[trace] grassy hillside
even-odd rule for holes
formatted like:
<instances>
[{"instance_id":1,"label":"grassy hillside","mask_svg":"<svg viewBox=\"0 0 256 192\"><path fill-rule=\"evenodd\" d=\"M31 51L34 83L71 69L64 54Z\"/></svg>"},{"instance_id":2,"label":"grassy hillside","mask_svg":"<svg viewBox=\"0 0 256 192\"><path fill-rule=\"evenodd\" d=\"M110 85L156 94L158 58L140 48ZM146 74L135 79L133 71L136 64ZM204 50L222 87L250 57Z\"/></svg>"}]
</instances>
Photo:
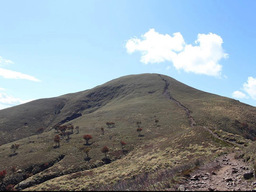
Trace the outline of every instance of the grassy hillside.
<instances>
[{"instance_id":1,"label":"grassy hillside","mask_svg":"<svg viewBox=\"0 0 256 192\"><path fill-rule=\"evenodd\" d=\"M184 173L197 167L200 163L208 161L219 155L234 150L244 149L245 146L251 146L252 140L246 140L255 138L256 109L232 99L226 98L200 91L179 82L167 76L156 74L143 74L121 77L89 90L48 99L43 99L0 111L0 129L2 146L0 146L0 171L5 169L8 173L0 189L4 189L9 184L14 184L17 189L36 190L92 190L121 189L125 186L131 189L137 188L152 190L156 183L159 189L172 187ZM80 130L70 135L70 139L62 138L60 142L60 147L56 149L53 139L57 133L52 127L58 123L79 126ZM89 145L85 145L84 134L90 134L93 138L89 141ZM13 144L20 144L15 154L10 149ZM101 150L105 145L110 149L106 156ZM138 126L137 122L141 122L141 137L137 131ZM116 126L109 128L105 122L114 122ZM90 147L88 159L84 150ZM120 141L124 141L126 144L122 150ZM42 127L44 131L38 134L37 130ZM145 185L139 184L140 180ZM104 128L104 135L101 129ZM148 183L143 180L153 182Z\"/></svg>"}]
</instances>

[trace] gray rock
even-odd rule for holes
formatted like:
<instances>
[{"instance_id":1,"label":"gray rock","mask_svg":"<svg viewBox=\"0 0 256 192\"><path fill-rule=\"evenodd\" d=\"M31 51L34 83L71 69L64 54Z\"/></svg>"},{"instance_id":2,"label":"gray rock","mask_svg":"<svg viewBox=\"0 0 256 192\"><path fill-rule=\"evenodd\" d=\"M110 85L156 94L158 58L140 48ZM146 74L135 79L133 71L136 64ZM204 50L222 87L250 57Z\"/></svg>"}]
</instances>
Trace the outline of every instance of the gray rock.
<instances>
[{"instance_id":1,"label":"gray rock","mask_svg":"<svg viewBox=\"0 0 256 192\"><path fill-rule=\"evenodd\" d=\"M209 178L205 176L201 179L206 180L210 179Z\"/></svg>"},{"instance_id":2,"label":"gray rock","mask_svg":"<svg viewBox=\"0 0 256 192\"><path fill-rule=\"evenodd\" d=\"M230 182L234 180L231 178L226 178L225 180L226 182Z\"/></svg>"},{"instance_id":3,"label":"gray rock","mask_svg":"<svg viewBox=\"0 0 256 192\"><path fill-rule=\"evenodd\" d=\"M190 179L193 181L198 181L200 176L199 175L195 175Z\"/></svg>"},{"instance_id":4,"label":"gray rock","mask_svg":"<svg viewBox=\"0 0 256 192\"><path fill-rule=\"evenodd\" d=\"M238 172L238 169L234 168L232 168L232 174L234 174Z\"/></svg>"},{"instance_id":5,"label":"gray rock","mask_svg":"<svg viewBox=\"0 0 256 192\"><path fill-rule=\"evenodd\" d=\"M253 178L254 175L253 172L248 172L243 175L244 179L248 180L249 179Z\"/></svg>"},{"instance_id":6,"label":"gray rock","mask_svg":"<svg viewBox=\"0 0 256 192\"><path fill-rule=\"evenodd\" d=\"M181 185L178 187L178 191L185 191L185 189L184 185Z\"/></svg>"}]
</instances>

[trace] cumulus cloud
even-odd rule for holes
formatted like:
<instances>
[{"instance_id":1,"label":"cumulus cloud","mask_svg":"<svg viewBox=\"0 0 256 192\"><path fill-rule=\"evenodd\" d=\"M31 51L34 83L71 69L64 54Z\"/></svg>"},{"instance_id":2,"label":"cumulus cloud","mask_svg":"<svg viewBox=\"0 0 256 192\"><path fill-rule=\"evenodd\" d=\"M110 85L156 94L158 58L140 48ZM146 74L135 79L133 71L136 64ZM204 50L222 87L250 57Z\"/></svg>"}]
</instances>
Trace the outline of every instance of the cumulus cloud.
<instances>
[{"instance_id":1,"label":"cumulus cloud","mask_svg":"<svg viewBox=\"0 0 256 192\"><path fill-rule=\"evenodd\" d=\"M8 79L24 79L32 81L39 82L40 80L32 76L18 72L14 71L1 68L0 69L0 76L1 76Z\"/></svg>"},{"instance_id":2,"label":"cumulus cloud","mask_svg":"<svg viewBox=\"0 0 256 192\"><path fill-rule=\"evenodd\" d=\"M250 98L254 100L256 100L256 78L250 77L248 77L247 82L244 83L243 86L242 90L245 92L238 91L234 91L232 95L234 98L243 99L241 98L246 98L246 99ZM249 96L246 95L248 94Z\"/></svg>"},{"instance_id":3,"label":"cumulus cloud","mask_svg":"<svg viewBox=\"0 0 256 192\"><path fill-rule=\"evenodd\" d=\"M224 53L222 46L221 46L223 42L221 37L215 34L210 33L208 34L198 34L198 38L195 42L197 46L190 45L186 45L183 51L177 54L177 56L173 59L173 63L176 69L182 69L187 72L192 72L197 74L201 74L213 76L220 76L221 74L222 66L218 63L220 59L224 58L228 58L226 53Z\"/></svg>"},{"instance_id":4,"label":"cumulus cloud","mask_svg":"<svg viewBox=\"0 0 256 192\"><path fill-rule=\"evenodd\" d=\"M242 99L247 97L246 94L242 93L244 92L238 91L234 91L232 94L232 96L233 98Z\"/></svg>"},{"instance_id":5,"label":"cumulus cloud","mask_svg":"<svg viewBox=\"0 0 256 192\"><path fill-rule=\"evenodd\" d=\"M126 46L127 52L130 53L137 51L141 52L142 56L140 61L146 64L149 63L160 63L166 61L172 62L174 66L177 70L183 70L186 72L192 72L198 74L202 74L212 76L221 76L222 65L219 64L219 61L223 58L227 58L228 54L223 51L222 45L223 41L221 37L217 35L212 33L206 34L198 34L197 40L195 41L195 45L186 44L181 33L175 33L171 36L167 34L164 35L157 32L153 29L150 29L148 32L142 35L142 39L137 38L133 38L127 41Z\"/></svg>"},{"instance_id":6,"label":"cumulus cloud","mask_svg":"<svg viewBox=\"0 0 256 192\"><path fill-rule=\"evenodd\" d=\"M249 76L247 82L243 84L243 88L246 93L253 99L256 100L256 78L250 77Z\"/></svg>"},{"instance_id":7,"label":"cumulus cloud","mask_svg":"<svg viewBox=\"0 0 256 192\"><path fill-rule=\"evenodd\" d=\"M172 61L173 57L175 56L177 51L181 51L183 48L185 43L183 38L181 34L179 33L175 33L171 36L167 34L164 35L157 32L153 29L150 29L148 32L143 35L142 36L142 40L137 38L133 38L127 41L126 46L127 51L128 53L132 53L136 51L140 51L142 53L141 62L146 63L144 64L153 63L158 63L166 61Z\"/></svg>"}]
</instances>

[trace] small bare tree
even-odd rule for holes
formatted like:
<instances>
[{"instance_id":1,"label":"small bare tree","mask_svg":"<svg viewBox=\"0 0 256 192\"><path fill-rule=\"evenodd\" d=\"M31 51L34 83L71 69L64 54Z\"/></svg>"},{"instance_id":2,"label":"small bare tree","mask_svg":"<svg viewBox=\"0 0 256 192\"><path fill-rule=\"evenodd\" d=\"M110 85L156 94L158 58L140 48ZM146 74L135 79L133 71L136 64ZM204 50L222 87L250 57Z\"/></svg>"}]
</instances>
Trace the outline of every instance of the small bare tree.
<instances>
[{"instance_id":1,"label":"small bare tree","mask_svg":"<svg viewBox=\"0 0 256 192\"><path fill-rule=\"evenodd\" d=\"M66 134L67 127L68 126L64 125L59 127L59 131L61 132L61 137L64 138Z\"/></svg>"},{"instance_id":2,"label":"small bare tree","mask_svg":"<svg viewBox=\"0 0 256 192\"><path fill-rule=\"evenodd\" d=\"M86 147L85 149L84 147L84 151L86 155L85 160L88 161L92 158L89 157L89 153L91 149L90 147Z\"/></svg>"},{"instance_id":3,"label":"small bare tree","mask_svg":"<svg viewBox=\"0 0 256 192\"><path fill-rule=\"evenodd\" d=\"M105 130L102 126L101 129L102 135L104 135L105 131Z\"/></svg>"},{"instance_id":4,"label":"small bare tree","mask_svg":"<svg viewBox=\"0 0 256 192\"><path fill-rule=\"evenodd\" d=\"M115 123L113 122L106 122L106 124L108 128L112 128L115 127Z\"/></svg>"},{"instance_id":5,"label":"small bare tree","mask_svg":"<svg viewBox=\"0 0 256 192\"><path fill-rule=\"evenodd\" d=\"M80 133L79 132L79 126L77 126L75 127L76 131L76 134Z\"/></svg>"},{"instance_id":6,"label":"small bare tree","mask_svg":"<svg viewBox=\"0 0 256 192\"><path fill-rule=\"evenodd\" d=\"M0 182L3 183L3 181L7 173L6 170L2 170L4 171L0 171Z\"/></svg>"},{"instance_id":7,"label":"small bare tree","mask_svg":"<svg viewBox=\"0 0 256 192\"><path fill-rule=\"evenodd\" d=\"M70 133L73 134L74 126L71 124L70 123L67 127L67 131L68 129Z\"/></svg>"},{"instance_id":8,"label":"small bare tree","mask_svg":"<svg viewBox=\"0 0 256 192\"><path fill-rule=\"evenodd\" d=\"M60 136L59 135L55 135L54 140L55 144L56 142L55 148L61 147L60 146Z\"/></svg>"},{"instance_id":9,"label":"small bare tree","mask_svg":"<svg viewBox=\"0 0 256 192\"><path fill-rule=\"evenodd\" d=\"M139 137L143 136L141 134L142 128L137 128L137 132L139 133L138 137Z\"/></svg>"},{"instance_id":10,"label":"small bare tree","mask_svg":"<svg viewBox=\"0 0 256 192\"><path fill-rule=\"evenodd\" d=\"M159 123L159 120L157 119L155 119L155 124L157 127L161 126L157 123Z\"/></svg>"},{"instance_id":11,"label":"small bare tree","mask_svg":"<svg viewBox=\"0 0 256 192\"><path fill-rule=\"evenodd\" d=\"M74 133L71 131L66 131L65 134L67 136L66 140L69 141L70 139L70 135Z\"/></svg>"},{"instance_id":12,"label":"small bare tree","mask_svg":"<svg viewBox=\"0 0 256 192\"><path fill-rule=\"evenodd\" d=\"M12 144L10 148L11 149L12 155L16 155L17 154L16 151L19 147L19 144Z\"/></svg>"},{"instance_id":13,"label":"small bare tree","mask_svg":"<svg viewBox=\"0 0 256 192\"><path fill-rule=\"evenodd\" d=\"M123 151L126 144L124 141L120 141L121 147Z\"/></svg>"},{"instance_id":14,"label":"small bare tree","mask_svg":"<svg viewBox=\"0 0 256 192\"><path fill-rule=\"evenodd\" d=\"M83 137L86 141L86 144L84 145L89 145L89 140L93 138L91 135L87 134L88 135L84 135Z\"/></svg>"},{"instance_id":15,"label":"small bare tree","mask_svg":"<svg viewBox=\"0 0 256 192\"><path fill-rule=\"evenodd\" d=\"M107 158L107 153L109 152L109 148L106 146L104 146L101 150L101 152L105 154L105 158Z\"/></svg>"}]
</instances>

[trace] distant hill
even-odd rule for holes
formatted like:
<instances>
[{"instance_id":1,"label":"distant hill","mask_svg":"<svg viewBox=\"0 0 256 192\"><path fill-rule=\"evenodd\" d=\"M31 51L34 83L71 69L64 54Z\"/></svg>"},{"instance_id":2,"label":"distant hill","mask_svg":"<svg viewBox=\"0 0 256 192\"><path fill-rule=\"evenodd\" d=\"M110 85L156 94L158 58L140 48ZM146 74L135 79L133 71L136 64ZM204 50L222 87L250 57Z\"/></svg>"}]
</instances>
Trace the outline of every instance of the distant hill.
<instances>
[{"instance_id":1,"label":"distant hill","mask_svg":"<svg viewBox=\"0 0 256 192\"><path fill-rule=\"evenodd\" d=\"M176 174L183 176L198 167L200 163L208 161L215 157L234 150L243 150L247 147L251 147L256 136L256 108L232 99L201 91L186 85L168 76L159 74L141 74L121 77L89 90L64 95L59 97L37 100L0 111L0 171L6 169L9 174L4 183L0 187L3 191L8 184L14 184L16 189L35 190L91 190L95 189L104 190L122 190L125 185L128 189L153 190L156 183L161 183L158 189L170 188L179 178ZM57 125L68 125L79 126L79 132L73 132L69 138L61 137L60 142L60 147L55 147L54 136L61 133L53 129ZM87 146L83 137L86 133L92 136ZM18 144L17 154L12 152L10 147L14 144ZM109 148L108 153L101 152L104 146ZM17 167L19 172L12 173L12 167ZM113 122L113 127L109 126L106 122ZM139 180L145 184L138 184ZM164 182L167 187L161 186ZM121 141L126 144L121 146ZM149 177L154 180L145 179Z\"/></svg>"}]
</instances>

